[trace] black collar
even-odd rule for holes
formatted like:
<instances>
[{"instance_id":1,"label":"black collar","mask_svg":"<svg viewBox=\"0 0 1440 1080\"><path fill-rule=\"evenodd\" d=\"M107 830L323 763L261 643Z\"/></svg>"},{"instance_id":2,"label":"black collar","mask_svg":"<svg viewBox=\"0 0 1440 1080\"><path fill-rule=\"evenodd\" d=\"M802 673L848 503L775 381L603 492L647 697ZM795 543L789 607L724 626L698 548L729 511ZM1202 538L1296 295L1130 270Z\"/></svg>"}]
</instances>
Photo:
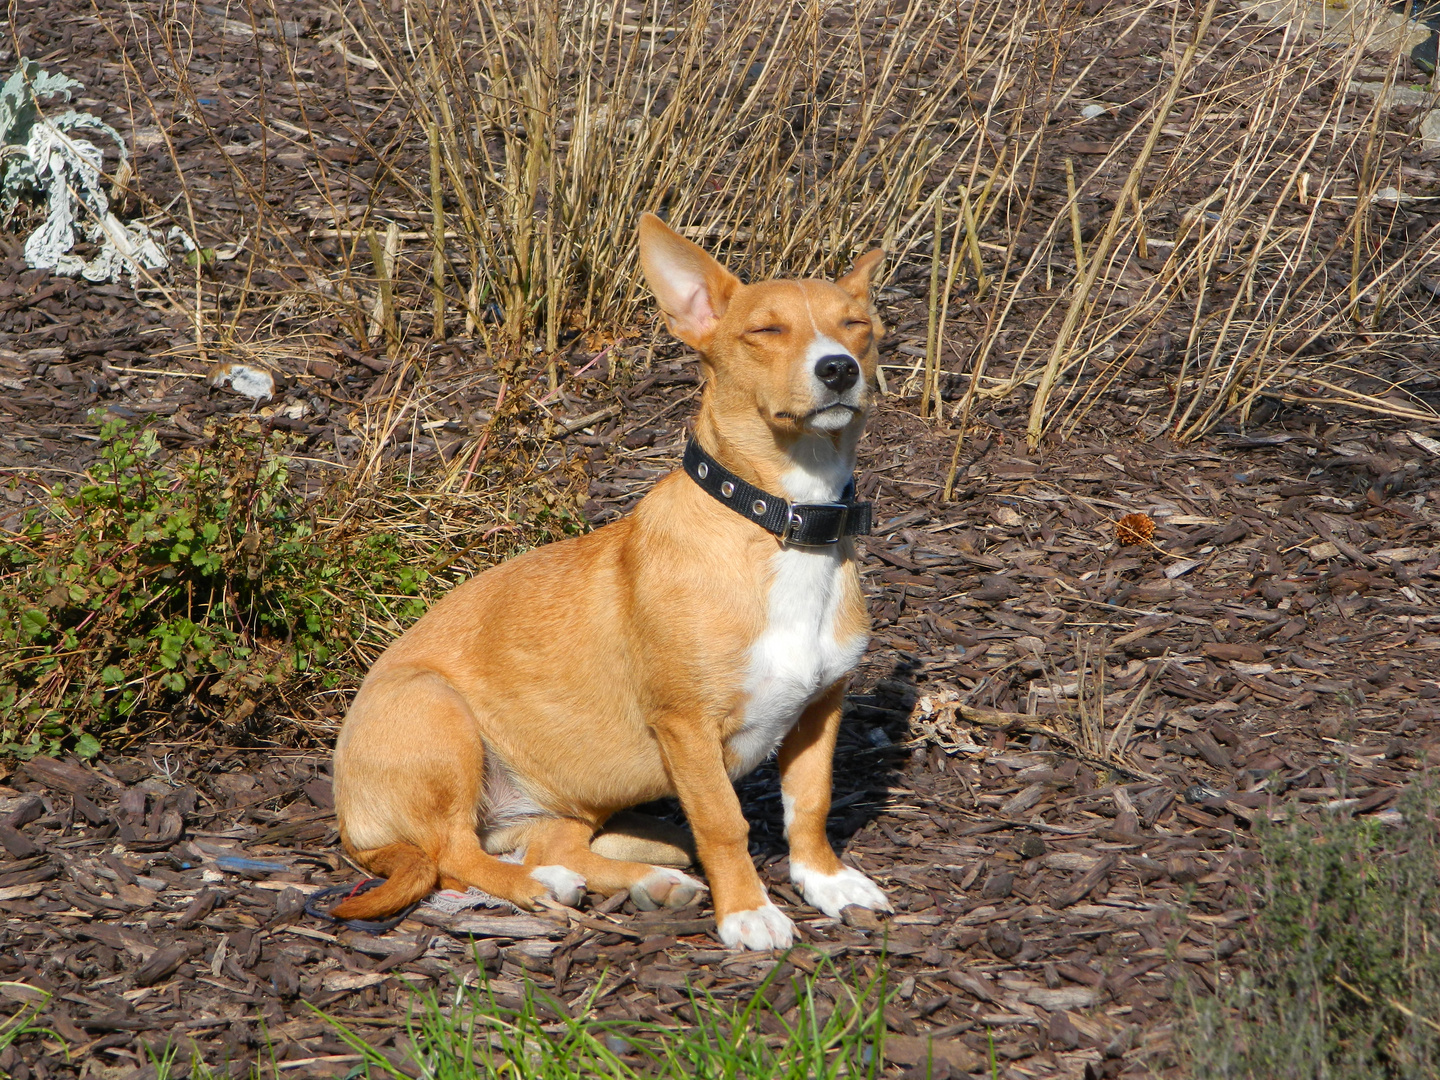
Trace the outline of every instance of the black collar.
<instances>
[{"instance_id":1,"label":"black collar","mask_svg":"<svg viewBox=\"0 0 1440 1080\"><path fill-rule=\"evenodd\" d=\"M871 532L871 503L857 500L853 476L837 502L793 503L747 483L714 459L692 437L686 448L683 465L687 475L716 500L780 538L789 546L826 546L835 544L844 536L867 535Z\"/></svg>"}]
</instances>

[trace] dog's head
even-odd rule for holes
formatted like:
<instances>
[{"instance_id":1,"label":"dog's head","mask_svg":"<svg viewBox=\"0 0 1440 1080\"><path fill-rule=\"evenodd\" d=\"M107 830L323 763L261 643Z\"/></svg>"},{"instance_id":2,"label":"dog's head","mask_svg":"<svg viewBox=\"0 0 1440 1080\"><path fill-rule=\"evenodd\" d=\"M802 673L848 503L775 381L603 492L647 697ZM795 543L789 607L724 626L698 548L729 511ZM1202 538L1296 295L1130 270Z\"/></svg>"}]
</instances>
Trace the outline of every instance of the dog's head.
<instances>
[{"instance_id":1,"label":"dog's head","mask_svg":"<svg viewBox=\"0 0 1440 1080\"><path fill-rule=\"evenodd\" d=\"M871 279L884 254L878 248L861 257L850 272L834 283L821 280L777 280L745 285L698 246L676 233L653 214L644 214L639 224L641 266L671 331L701 354L710 386L711 406L722 414L738 417L758 415L778 434L839 434L858 431L869 409L876 381L877 344L882 328L869 299Z\"/></svg>"}]
</instances>

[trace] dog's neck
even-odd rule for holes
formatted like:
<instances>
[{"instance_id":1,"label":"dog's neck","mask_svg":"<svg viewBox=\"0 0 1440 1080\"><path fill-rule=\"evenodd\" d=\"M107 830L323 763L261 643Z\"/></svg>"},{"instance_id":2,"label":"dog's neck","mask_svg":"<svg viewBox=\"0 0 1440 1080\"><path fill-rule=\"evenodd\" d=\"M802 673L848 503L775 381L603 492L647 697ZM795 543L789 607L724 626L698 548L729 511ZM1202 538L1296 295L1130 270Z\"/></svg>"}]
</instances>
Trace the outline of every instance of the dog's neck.
<instances>
[{"instance_id":1,"label":"dog's neck","mask_svg":"<svg viewBox=\"0 0 1440 1080\"><path fill-rule=\"evenodd\" d=\"M722 421L713 410L703 405L696 422L695 437L704 450L746 482L796 502L822 502L839 500L854 472L858 440L863 425L860 420L834 432L777 432L758 414L738 422L729 416Z\"/></svg>"}]
</instances>

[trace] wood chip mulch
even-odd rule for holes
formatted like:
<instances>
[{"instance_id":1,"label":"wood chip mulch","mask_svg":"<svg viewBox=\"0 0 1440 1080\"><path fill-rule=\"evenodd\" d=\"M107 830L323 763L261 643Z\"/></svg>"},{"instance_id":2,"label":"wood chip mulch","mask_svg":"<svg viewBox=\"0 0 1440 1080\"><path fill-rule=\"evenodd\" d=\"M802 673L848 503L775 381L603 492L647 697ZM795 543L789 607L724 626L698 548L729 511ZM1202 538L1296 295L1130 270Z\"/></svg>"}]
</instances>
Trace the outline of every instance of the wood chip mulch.
<instances>
[{"instance_id":1,"label":"wood chip mulch","mask_svg":"<svg viewBox=\"0 0 1440 1080\"><path fill-rule=\"evenodd\" d=\"M845 857L874 876L897 902L895 917L818 918L789 889L772 764L742 783L756 856L775 897L841 972L870 972L884 954L898 995L887 1015L895 1071L916 1068L913 1035L936 1034L956 1075L982 1065L992 1035L1006 1077L1140 1074L1170 1063L1175 978L1211 985L1241 963L1249 901L1238 875L1254 858L1254 822L1341 806L1392 821L1403 784L1440 750L1440 614L1433 489L1438 462L1400 431L1289 429L1177 451L1160 443L1078 442L1032 457L1000 426L961 454L966 471L958 502L938 504L931 481L951 445L903 408L884 409L866 446L861 493L876 498L880 530L866 542L864 574L876 623L874 643L854 686L838 760L833 835ZM229 1067L274 1052L286 1069L345 1074L358 1059L305 1005L314 1004L349 1022L398 1062L407 1054L403 1022L411 987L443 987L487 973L504 1000L531 978L563 1009L579 1008L603 981L593 1009L603 1018L684 1023L687 981L722 998L747 992L777 964L813 967L814 953L780 957L726 952L706 908L647 915L594 898L584 918L566 922L485 912L446 917L423 911L383 937L338 930L303 913L306 894L358 876L338 858L325 753L158 744L87 764L37 757L0 779L0 977L54 993L43 1020L55 1034L5 1051L0 1066L21 1080L74 1075L84 1060L105 1076L144 1076L153 1051L173 1042ZM617 449L595 484L642 489L679 454L681 432L673 428L661 448ZM1117 544L1112 521L1128 511L1151 516L1158 550ZM1373 481L1398 470L1411 478L1403 498L1377 496ZM1098 760L1117 737L1112 766Z\"/></svg>"},{"instance_id":2,"label":"wood chip mulch","mask_svg":"<svg viewBox=\"0 0 1440 1080\"><path fill-rule=\"evenodd\" d=\"M863 445L860 494L876 501L877 533L862 544L875 639L852 688L837 766L832 836L846 858L878 879L897 905L893 918L820 919L790 891L773 765L742 783L755 855L776 899L842 974L891 969L889 1073L987 1075L991 1038L1003 1078L1175 1074L1172 989L1178 977L1211 987L1242 965L1256 821L1339 808L1392 821L1403 785L1440 754L1440 558L1436 503L1440 426L1370 419L1265 397L1246 432L1225 428L1182 448L1156 435L1173 395L1174 331L1156 338L1069 442L1027 453L1019 403L982 403L960 455L956 500L939 501L957 433L916 417L916 398L886 398ZM779 964L814 968L816 951L780 957L724 951L706 907L649 915L591 897L581 919L419 913L382 937L340 930L303 912L307 894L359 878L338 856L325 751L168 742L108 751L92 763L42 758L0 766L0 1012L50 992L41 1034L0 1051L0 1071L21 1080L152 1080L155 1055L177 1045L176 1077L198 1057L233 1074L271 1059L282 1076L346 1075L360 1059L308 1006L336 1015L404 1070L415 1071L405 1025L413 988L446 989L486 974L502 1003L533 979L558 1009L635 1022L686 1023L688 982L728 1001L749 992ZM10 526L55 483L94 459L95 411L153 423L167 448L205 444L210 422L242 415L293 432L316 491L362 444L351 423L371 404L425 379L425 427L404 423L383 456L422 471L473 444L502 386L473 342L455 336L406 375L328 335L274 360L280 392L264 406L209 384L188 324L150 291L54 279L25 269L16 237L0 237L0 525ZM588 519L611 521L678 462L698 380L674 349L628 339L601 361L579 347L561 362L546 464L586 463ZM81 102L133 134L124 73L88 3L54 0L45 17L17 24L20 49L87 83ZM241 104L255 95L211 7L193 29L213 126L233 144L260 144ZM901 268L881 297L892 383L923 354L925 265ZM1405 389L1407 408L1440 404L1433 343L1423 339L1375 358L1359 390ZM293 147L274 156L275 197L303 226L333 224L334 207L306 187L310 159ZM222 164L182 115L184 171L227 223L238 217ZM320 47L320 19L304 28L316 84L339 109L347 79L343 53ZM946 354L946 416L965 387L961 357ZM258 272L253 283L273 315L288 282ZM299 332L310 317L279 312L259 339ZM175 178L153 164L147 178L158 198L176 194ZM1096 69L1110 79L1138 66L1116 55ZM223 282L246 278L245 259L212 269ZM1434 171L1409 171L1417 191L1433 191ZM278 97L281 118L303 119L293 97ZM1124 531L1116 523L1142 513L1155 526ZM381 103L390 94L370 76L362 89Z\"/></svg>"}]
</instances>

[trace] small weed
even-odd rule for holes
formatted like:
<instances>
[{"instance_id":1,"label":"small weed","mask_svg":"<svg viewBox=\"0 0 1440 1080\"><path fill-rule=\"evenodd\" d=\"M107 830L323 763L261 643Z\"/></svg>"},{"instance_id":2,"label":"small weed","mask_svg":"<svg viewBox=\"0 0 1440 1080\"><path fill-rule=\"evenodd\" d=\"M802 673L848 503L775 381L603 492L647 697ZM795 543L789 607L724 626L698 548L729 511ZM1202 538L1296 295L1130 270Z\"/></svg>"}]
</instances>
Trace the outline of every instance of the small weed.
<instances>
[{"instance_id":1,"label":"small weed","mask_svg":"<svg viewBox=\"0 0 1440 1080\"><path fill-rule=\"evenodd\" d=\"M2 982L0 986L6 989L4 996L19 1000L21 1006L12 1016L0 1017L0 1053L28 1036L49 1035L54 1038L54 1033L36 1023L37 1018L47 1005L51 995L27 984L18 982Z\"/></svg>"},{"instance_id":2,"label":"small weed","mask_svg":"<svg viewBox=\"0 0 1440 1080\"><path fill-rule=\"evenodd\" d=\"M1260 1078L1286 1080L1435 1077L1440 1068L1440 845L1436 840L1440 789L1432 776L1415 783L1401 803L1404 827L1390 831L1374 820L1336 814L1317 827L1296 821L1260 832L1260 858L1251 883L1259 902L1253 919L1250 968L1215 999L1184 988L1178 998L1188 1012L1188 1048L1197 1078Z\"/></svg>"}]
</instances>

